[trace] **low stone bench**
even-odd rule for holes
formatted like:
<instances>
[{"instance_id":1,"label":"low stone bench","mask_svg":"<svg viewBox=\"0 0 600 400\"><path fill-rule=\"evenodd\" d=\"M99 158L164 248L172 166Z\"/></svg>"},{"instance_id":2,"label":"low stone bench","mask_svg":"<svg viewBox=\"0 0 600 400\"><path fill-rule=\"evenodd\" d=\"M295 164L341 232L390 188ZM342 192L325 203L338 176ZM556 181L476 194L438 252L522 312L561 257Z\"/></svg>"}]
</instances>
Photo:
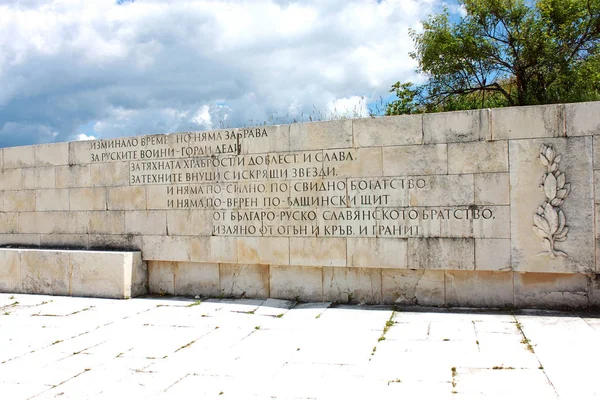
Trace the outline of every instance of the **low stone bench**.
<instances>
[{"instance_id":1,"label":"low stone bench","mask_svg":"<svg viewBox=\"0 0 600 400\"><path fill-rule=\"evenodd\" d=\"M0 292L73 296L113 298L123 299L142 295L147 293L147 267L141 256L141 252L84 251L80 250L22 249L8 248L0 248Z\"/></svg>"}]
</instances>

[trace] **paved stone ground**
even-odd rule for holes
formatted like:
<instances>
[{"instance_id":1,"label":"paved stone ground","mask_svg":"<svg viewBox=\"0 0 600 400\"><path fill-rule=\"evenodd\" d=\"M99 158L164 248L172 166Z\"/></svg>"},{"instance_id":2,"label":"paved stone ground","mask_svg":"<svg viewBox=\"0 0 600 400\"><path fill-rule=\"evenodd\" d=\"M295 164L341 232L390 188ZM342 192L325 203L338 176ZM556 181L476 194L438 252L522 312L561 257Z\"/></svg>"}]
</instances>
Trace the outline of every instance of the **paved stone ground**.
<instances>
[{"instance_id":1,"label":"paved stone ground","mask_svg":"<svg viewBox=\"0 0 600 400\"><path fill-rule=\"evenodd\" d=\"M590 314L547 312L484 312L473 310L408 309L395 311L385 307L333 306L329 303L305 304L275 300L256 300L147 298L124 301L25 295L0 294L0 399L14 400L25 399L322 399L580 399L595 398L600 392L597 376L600 335L600 319Z\"/></svg>"}]
</instances>

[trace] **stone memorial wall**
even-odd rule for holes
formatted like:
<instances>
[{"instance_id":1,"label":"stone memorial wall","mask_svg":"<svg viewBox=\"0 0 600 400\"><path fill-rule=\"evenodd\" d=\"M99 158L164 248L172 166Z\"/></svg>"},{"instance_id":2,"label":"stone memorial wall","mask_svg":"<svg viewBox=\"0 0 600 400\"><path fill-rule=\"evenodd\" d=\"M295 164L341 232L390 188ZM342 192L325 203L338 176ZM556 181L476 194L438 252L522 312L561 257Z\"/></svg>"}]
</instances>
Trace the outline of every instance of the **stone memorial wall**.
<instances>
[{"instance_id":1,"label":"stone memorial wall","mask_svg":"<svg viewBox=\"0 0 600 400\"><path fill-rule=\"evenodd\" d=\"M8 148L0 152L0 245L31 247L141 251L148 268L149 292L183 295L269 297L322 301L464 306L594 307L600 300L597 281L595 188L600 174L600 136L600 103L582 103L308 123L168 134ZM9 269L0 267L0 291L11 291Z\"/></svg>"}]
</instances>

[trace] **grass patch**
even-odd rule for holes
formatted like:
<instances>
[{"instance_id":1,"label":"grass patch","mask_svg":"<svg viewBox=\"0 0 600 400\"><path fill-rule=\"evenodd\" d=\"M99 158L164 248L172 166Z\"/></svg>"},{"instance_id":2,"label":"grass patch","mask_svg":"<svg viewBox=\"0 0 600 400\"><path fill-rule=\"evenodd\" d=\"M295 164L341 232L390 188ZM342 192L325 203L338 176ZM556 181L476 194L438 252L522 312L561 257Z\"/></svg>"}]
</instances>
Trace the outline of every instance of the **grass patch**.
<instances>
[{"instance_id":1,"label":"grass patch","mask_svg":"<svg viewBox=\"0 0 600 400\"><path fill-rule=\"evenodd\" d=\"M186 307L192 307L200 305L203 302L200 300L198 300L192 303L187 305Z\"/></svg>"}]
</instances>

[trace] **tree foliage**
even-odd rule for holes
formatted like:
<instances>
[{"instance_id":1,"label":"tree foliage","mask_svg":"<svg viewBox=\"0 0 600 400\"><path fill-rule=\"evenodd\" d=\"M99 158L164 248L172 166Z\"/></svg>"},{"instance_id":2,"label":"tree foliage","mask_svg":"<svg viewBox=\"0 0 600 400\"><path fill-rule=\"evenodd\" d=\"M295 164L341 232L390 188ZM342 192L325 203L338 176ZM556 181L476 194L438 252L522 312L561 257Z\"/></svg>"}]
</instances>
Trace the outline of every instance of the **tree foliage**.
<instances>
[{"instance_id":1,"label":"tree foliage","mask_svg":"<svg viewBox=\"0 0 600 400\"><path fill-rule=\"evenodd\" d=\"M411 30L410 34L415 44L415 51L409 54L418 62L418 69L428 80L422 85L396 82L391 90L399 98L388 105L387 114L395 114L523 105L600 100L600 0L458 0L466 14L454 24L447 10L424 21L422 32Z\"/></svg>"}]
</instances>

